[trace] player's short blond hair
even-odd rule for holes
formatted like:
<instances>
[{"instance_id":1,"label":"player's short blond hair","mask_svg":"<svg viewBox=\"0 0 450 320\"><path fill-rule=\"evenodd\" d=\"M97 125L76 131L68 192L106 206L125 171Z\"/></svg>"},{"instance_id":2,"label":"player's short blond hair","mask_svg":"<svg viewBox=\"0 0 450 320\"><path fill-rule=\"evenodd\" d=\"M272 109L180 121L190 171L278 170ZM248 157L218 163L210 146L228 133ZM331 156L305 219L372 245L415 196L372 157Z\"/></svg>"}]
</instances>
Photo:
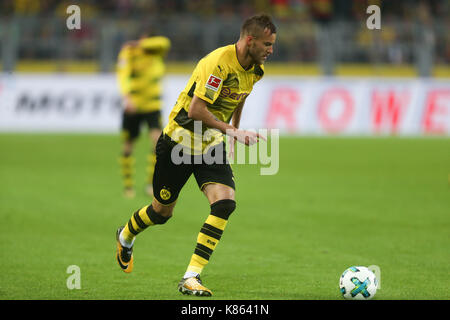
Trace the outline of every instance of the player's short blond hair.
<instances>
[{"instance_id":1,"label":"player's short blond hair","mask_svg":"<svg viewBox=\"0 0 450 320\"><path fill-rule=\"evenodd\" d=\"M262 13L264 14L259 14L251 17L245 20L241 28L240 37L242 38L243 36L250 35L256 37L260 36L267 28L271 33L276 33L276 27L272 21L272 19L269 15Z\"/></svg>"}]
</instances>

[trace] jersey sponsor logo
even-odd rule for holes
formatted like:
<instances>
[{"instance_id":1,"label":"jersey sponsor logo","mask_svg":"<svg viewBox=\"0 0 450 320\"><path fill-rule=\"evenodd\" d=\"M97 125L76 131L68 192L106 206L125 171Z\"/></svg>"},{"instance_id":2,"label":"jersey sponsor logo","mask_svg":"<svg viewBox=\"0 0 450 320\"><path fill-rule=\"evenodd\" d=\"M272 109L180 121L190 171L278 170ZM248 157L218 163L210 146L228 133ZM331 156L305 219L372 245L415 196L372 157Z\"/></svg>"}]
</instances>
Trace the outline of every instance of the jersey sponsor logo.
<instances>
[{"instance_id":1,"label":"jersey sponsor logo","mask_svg":"<svg viewBox=\"0 0 450 320\"><path fill-rule=\"evenodd\" d=\"M222 79L215 76L211 74L205 86L205 87L210 89L214 91L218 91L218 89L223 80Z\"/></svg>"},{"instance_id":2,"label":"jersey sponsor logo","mask_svg":"<svg viewBox=\"0 0 450 320\"><path fill-rule=\"evenodd\" d=\"M223 98L227 97L233 100L241 101L239 100L244 99L250 94L248 93L241 93L231 92L230 88L226 87L223 87L219 95L219 96Z\"/></svg>"}]
</instances>

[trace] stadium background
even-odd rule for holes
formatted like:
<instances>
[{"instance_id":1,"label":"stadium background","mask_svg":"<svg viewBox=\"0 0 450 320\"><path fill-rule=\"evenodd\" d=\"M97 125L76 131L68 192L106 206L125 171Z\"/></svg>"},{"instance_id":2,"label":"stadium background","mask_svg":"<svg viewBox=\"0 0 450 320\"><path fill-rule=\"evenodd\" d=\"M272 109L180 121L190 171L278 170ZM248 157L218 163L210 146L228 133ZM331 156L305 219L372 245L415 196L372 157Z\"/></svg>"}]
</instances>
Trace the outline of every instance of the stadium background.
<instances>
[{"instance_id":1,"label":"stadium background","mask_svg":"<svg viewBox=\"0 0 450 320\"><path fill-rule=\"evenodd\" d=\"M0 276L1 299L190 299L178 295L175 288L193 248L195 237L208 208L191 180L180 198L181 204L172 223L143 235L136 250L137 262L135 274L124 278L114 261L114 230L136 209L149 201L142 190L134 200L123 200L117 159L120 147L118 129L120 104L114 74L117 53L124 41L136 38L141 28L150 26L173 41L167 60L165 111L169 110L198 59L219 46L236 42L242 19L260 11L271 13L279 30L275 51L266 64L266 76L250 97L243 124L251 128L269 127L281 129L279 172L273 176L259 176L259 166L236 165L239 208L204 277L219 299L339 299L338 275L351 265L379 265L382 274L378 299L448 299L449 223L450 144L448 139L450 122L450 1L280 0L229 1L199 0L140 1L136 0L78 1L32 0L5 0L0 2L0 149L0 176L1 258L10 265ZM366 8L373 3L381 7L381 30L368 30ZM75 3L81 10L81 30L67 30L68 6ZM66 285L69 265L80 266L82 289L70 290ZM143 137L138 144L137 181L144 168L147 140Z\"/></svg>"}]
</instances>

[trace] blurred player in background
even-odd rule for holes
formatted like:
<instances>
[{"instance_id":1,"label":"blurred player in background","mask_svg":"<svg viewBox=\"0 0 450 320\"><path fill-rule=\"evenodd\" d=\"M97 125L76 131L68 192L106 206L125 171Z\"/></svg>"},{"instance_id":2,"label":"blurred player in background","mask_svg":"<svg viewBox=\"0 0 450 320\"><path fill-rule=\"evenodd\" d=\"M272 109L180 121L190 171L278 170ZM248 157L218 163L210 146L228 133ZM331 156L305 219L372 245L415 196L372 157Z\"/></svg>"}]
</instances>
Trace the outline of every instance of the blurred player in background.
<instances>
[{"instance_id":1,"label":"blurred player in background","mask_svg":"<svg viewBox=\"0 0 450 320\"><path fill-rule=\"evenodd\" d=\"M145 32L139 40L127 42L122 48L118 57L117 73L120 91L123 98L122 130L121 134L123 143L120 161L124 187L124 196L129 197L135 197L134 180L134 164L133 149L135 141L139 137L143 122L147 125L152 145L147 156L147 178L146 193L153 197L152 183L154 168L156 160L155 147L162 130L161 119L162 97L162 90L161 79L165 72L164 58L170 48L170 40L162 36L149 36L150 32Z\"/></svg>"},{"instance_id":2,"label":"blurred player in background","mask_svg":"<svg viewBox=\"0 0 450 320\"><path fill-rule=\"evenodd\" d=\"M258 15L246 20L242 26L239 40L235 43L215 50L203 58L197 65L187 85L180 95L169 117L169 121L157 143L156 150L157 159L153 183L154 197L152 203L136 211L125 226L117 229L117 260L122 270L128 273L133 270L133 246L136 235L149 226L164 224L172 215L179 193L189 178L193 174L200 189L209 201L210 212L199 233L194 251L186 271L177 289L184 294L209 296L213 293L201 283L200 274L207 264L225 229L229 217L236 207L234 178L231 167L226 158L224 135L228 135L233 149L235 141L249 145L257 143L260 137L257 133L239 129L240 119L245 100L252 90L254 84L262 78L264 73L263 63L272 52L277 30L268 15ZM188 154L188 161L177 164L173 156L173 151L182 144L183 152ZM200 122L202 130L209 129L211 136L203 135L199 143L195 143L198 133L202 136L202 131L198 132L194 129ZM207 163L208 156L223 160L215 163Z\"/></svg>"}]
</instances>

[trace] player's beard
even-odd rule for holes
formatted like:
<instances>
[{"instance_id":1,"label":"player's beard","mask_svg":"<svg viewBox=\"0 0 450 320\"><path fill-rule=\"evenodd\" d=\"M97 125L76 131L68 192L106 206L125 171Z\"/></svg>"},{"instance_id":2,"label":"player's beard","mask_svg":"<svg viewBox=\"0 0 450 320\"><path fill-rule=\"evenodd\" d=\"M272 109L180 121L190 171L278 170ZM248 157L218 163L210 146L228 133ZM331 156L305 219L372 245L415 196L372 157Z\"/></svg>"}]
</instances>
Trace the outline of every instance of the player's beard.
<instances>
[{"instance_id":1,"label":"player's beard","mask_svg":"<svg viewBox=\"0 0 450 320\"><path fill-rule=\"evenodd\" d=\"M255 46L254 48L249 48L248 54L252 59L254 64L260 65L264 63L263 57L263 53L262 52L258 52L258 51Z\"/></svg>"}]
</instances>

